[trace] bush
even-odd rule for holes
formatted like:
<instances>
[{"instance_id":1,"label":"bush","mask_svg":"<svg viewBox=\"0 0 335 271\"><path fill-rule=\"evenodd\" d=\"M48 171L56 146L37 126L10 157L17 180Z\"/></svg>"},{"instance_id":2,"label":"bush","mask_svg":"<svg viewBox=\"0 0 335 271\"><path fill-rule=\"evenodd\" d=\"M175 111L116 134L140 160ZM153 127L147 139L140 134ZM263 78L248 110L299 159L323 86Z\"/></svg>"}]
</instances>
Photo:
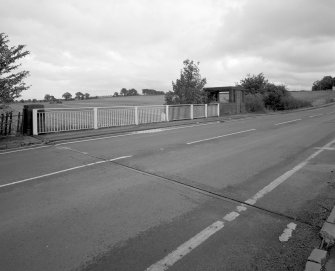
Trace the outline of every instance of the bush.
<instances>
[{"instance_id":1,"label":"bush","mask_svg":"<svg viewBox=\"0 0 335 271\"><path fill-rule=\"evenodd\" d=\"M247 94L245 97L245 103L246 111L249 112L266 112L265 107L263 99L263 96L260 94Z\"/></svg>"},{"instance_id":2,"label":"bush","mask_svg":"<svg viewBox=\"0 0 335 271\"><path fill-rule=\"evenodd\" d=\"M281 85L277 85L270 83L268 83L265 88L263 101L264 100L265 107L271 110L277 111L278 110L284 110L284 107L282 101L283 98L286 97L290 96L290 95L285 86Z\"/></svg>"}]
</instances>

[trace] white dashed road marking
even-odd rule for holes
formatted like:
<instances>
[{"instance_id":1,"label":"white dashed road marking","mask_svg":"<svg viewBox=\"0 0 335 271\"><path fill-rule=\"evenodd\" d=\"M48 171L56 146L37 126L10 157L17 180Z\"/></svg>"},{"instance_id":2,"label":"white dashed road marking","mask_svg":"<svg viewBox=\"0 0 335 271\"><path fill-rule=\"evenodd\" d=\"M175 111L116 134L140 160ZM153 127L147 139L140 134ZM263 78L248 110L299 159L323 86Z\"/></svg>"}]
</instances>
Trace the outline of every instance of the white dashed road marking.
<instances>
[{"instance_id":1,"label":"white dashed road marking","mask_svg":"<svg viewBox=\"0 0 335 271\"><path fill-rule=\"evenodd\" d=\"M322 114L319 114L315 115L309 116L309 118L312 118L324 115Z\"/></svg>"},{"instance_id":2,"label":"white dashed road marking","mask_svg":"<svg viewBox=\"0 0 335 271\"><path fill-rule=\"evenodd\" d=\"M55 146L65 145L78 143L85 142L102 140L107 139L122 137L135 135L146 134L157 133L167 131L196 127L201 126L205 126L217 123L215 122L209 122L207 123L198 124L192 125L187 125L175 127L162 128L158 129L153 129L137 131L132 132L124 134L116 135L101 137L96 137L79 140L73 141L64 142L56 144Z\"/></svg>"},{"instance_id":3,"label":"white dashed road marking","mask_svg":"<svg viewBox=\"0 0 335 271\"><path fill-rule=\"evenodd\" d=\"M220 138L229 136L233 135L240 134L252 131L254 131L257 129L248 129L250 130L246 130L232 133L219 136L209 138L195 141L189 142L185 144L188 144L189 145L201 142L208 141Z\"/></svg>"},{"instance_id":4,"label":"white dashed road marking","mask_svg":"<svg viewBox=\"0 0 335 271\"><path fill-rule=\"evenodd\" d=\"M222 221L216 221L216 222L212 224L203 230L191 239L180 246L174 251L172 252L163 259L146 269L148 271L159 271L166 270L176 262L185 256L215 233L220 230L224 227L224 222Z\"/></svg>"},{"instance_id":5,"label":"white dashed road marking","mask_svg":"<svg viewBox=\"0 0 335 271\"><path fill-rule=\"evenodd\" d=\"M49 146L38 146L40 147L27 148L21 149L11 150L13 151L0 152L0 155L12 153L21 152L25 151L38 149L42 148L51 147Z\"/></svg>"},{"instance_id":6,"label":"white dashed road marking","mask_svg":"<svg viewBox=\"0 0 335 271\"><path fill-rule=\"evenodd\" d=\"M320 151L320 149L324 150L335 151L335 148L330 148L332 147L324 148L326 147L320 148L316 147L315 149L319 149Z\"/></svg>"},{"instance_id":7,"label":"white dashed road marking","mask_svg":"<svg viewBox=\"0 0 335 271\"><path fill-rule=\"evenodd\" d=\"M57 174L66 172L78 169L95 165L105 163L114 161L118 160L133 157L131 156L121 156L123 157L114 158L109 160L105 160L87 164L70 168L54 172L38 176L25 179L9 183L0 185L0 189L1 188L18 184L34 180L39 179L46 177L52 176Z\"/></svg>"},{"instance_id":8,"label":"white dashed road marking","mask_svg":"<svg viewBox=\"0 0 335 271\"><path fill-rule=\"evenodd\" d=\"M294 223L292 222L287 225L287 228L285 228L283 233L279 236L279 240L282 242L287 242L292 235L292 233L296 228L297 225Z\"/></svg>"},{"instance_id":9,"label":"white dashed road marking","mask_svg":"<svg viewBox=\"0 0 335 271\"><path fill-rule=\"evenodd\" d=\"M217 232L224 227L225 220L227 224L239 217L242 212L247 210L247 205L242 204L237 206L235 211L233 211L224 216L222 220L219 220L213 223L208 227L184 243L175 250L159 261L147 268L146 271L165 271L175 263L181 259L195 248L205 241ZM305 160L273 181L268 185L262 189L249 199L244 202L253 206L257 201L270 192L278 186L285 181L295 173L301 169L312 159L319 155L325 149L335 144L335 139L328 143L311 155ZM294 226L289 224L290 225L290 229L294 230L296 228Z\"/></svg>"},{"instance_id":10,"label":"white dashed road marking","mask_svg":"<svg viewBox=\"0 0 335 271\"><path fill-rule=\"evenodd\" d=\"M294 122L302 120L303 119L297 119L288 121L284 122L274 124L277 126L280 125Z\"/></svg>"},{"instance_id":11,"label":"white dashed road marking","mask_svg":"<svg viewBox=\"0 0 335 271\"><path fill-rule=\"evenodd\" d=\"M73 149L69 147L62 147L56 146L57 149L61 149L73 151L79 153L86 155L89 154L87 152L83 152L75 149Z\"/></svg>"}]
</instances>

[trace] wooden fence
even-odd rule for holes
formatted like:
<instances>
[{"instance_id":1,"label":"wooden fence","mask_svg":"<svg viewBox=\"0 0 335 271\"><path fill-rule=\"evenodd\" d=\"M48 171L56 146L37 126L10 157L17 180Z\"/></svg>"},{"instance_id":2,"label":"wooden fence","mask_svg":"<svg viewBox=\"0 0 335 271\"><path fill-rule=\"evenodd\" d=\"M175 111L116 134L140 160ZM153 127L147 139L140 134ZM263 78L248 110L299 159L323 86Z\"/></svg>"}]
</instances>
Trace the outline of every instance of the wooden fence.
<instances>
[{"instance_id":1,"label":"wooden fence","mask_svg":"<svg viewBox=\"0 0 335 271\"><path fill-rule=\"evenodd\" d=\"M20 112L16 115L13 114L13 112L9 112L5 113L0 114L0 136L20 135L22 135L23 131L23 114Z\"/></svg>"}]
</instances>

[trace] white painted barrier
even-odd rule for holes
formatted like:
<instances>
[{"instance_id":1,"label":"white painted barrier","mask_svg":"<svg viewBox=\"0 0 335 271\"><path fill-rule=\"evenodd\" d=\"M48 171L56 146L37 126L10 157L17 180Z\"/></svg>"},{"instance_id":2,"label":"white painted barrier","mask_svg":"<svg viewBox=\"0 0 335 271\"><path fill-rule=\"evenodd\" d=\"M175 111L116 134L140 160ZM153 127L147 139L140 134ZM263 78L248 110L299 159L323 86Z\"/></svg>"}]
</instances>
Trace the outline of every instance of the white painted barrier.
<instances>
[{"instance_id":1,"label":"white painted barrier","mask_svg":"<svg viewBox=\"0 0 335 271\"><path fill-rule=\"evenodd\" d=\"M203 118L219 116L219 104L186 104L182 105L170 105L136 106L97 107L77 108L57 108L33 109L33 135L57 132L70 131L89 129L95 129L120 126L133 125L180 120Z\"/></svg>"}]
</instances>

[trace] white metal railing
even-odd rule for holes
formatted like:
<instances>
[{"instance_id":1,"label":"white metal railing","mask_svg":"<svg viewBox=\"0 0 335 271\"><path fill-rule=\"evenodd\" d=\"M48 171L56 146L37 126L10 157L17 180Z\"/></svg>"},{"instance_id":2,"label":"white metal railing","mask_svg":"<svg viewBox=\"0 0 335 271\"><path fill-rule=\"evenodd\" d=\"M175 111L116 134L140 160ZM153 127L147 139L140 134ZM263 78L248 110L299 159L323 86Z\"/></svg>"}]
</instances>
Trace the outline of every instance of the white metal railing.
<instances>
[{"instance_id":1,"label":"white metal railing","mask_svg":"<svg viewBox=\"0 0 335 271\"><path fill-rule=\"evenodd\" d=\"M219 104L208 104L207 107L207 116L205 117L210 117L219 116L220 114L220 109Z\"/></svg>"},{"instance_id":2,"label":"white metal railing","mask_svg":"<svg viewBox=\"0 0 335 271\"><path fill-rule=\"evenodd\" d=\"M133 125L136 124L135 116L136 112L136 108L134 107L117 107L113 108L97 108L97 124L98 128L108 127L119 126Z\"/></svg>"},{"instance_id":3,"label":"white metal railing","mask_svg":"<svg viewBox=\"0 0 335 271\"><path fill-rule=\"evenodd\" d=\"M36 135L46 133L91 129L97 129L107 127L111 127L161 122L192 119L219 116L219 104L185 104L183 105L165 105L143 106L128 106L106 107L69 108L57 108L33 109L33 134Z\"/></svg>"}]
</instances>

